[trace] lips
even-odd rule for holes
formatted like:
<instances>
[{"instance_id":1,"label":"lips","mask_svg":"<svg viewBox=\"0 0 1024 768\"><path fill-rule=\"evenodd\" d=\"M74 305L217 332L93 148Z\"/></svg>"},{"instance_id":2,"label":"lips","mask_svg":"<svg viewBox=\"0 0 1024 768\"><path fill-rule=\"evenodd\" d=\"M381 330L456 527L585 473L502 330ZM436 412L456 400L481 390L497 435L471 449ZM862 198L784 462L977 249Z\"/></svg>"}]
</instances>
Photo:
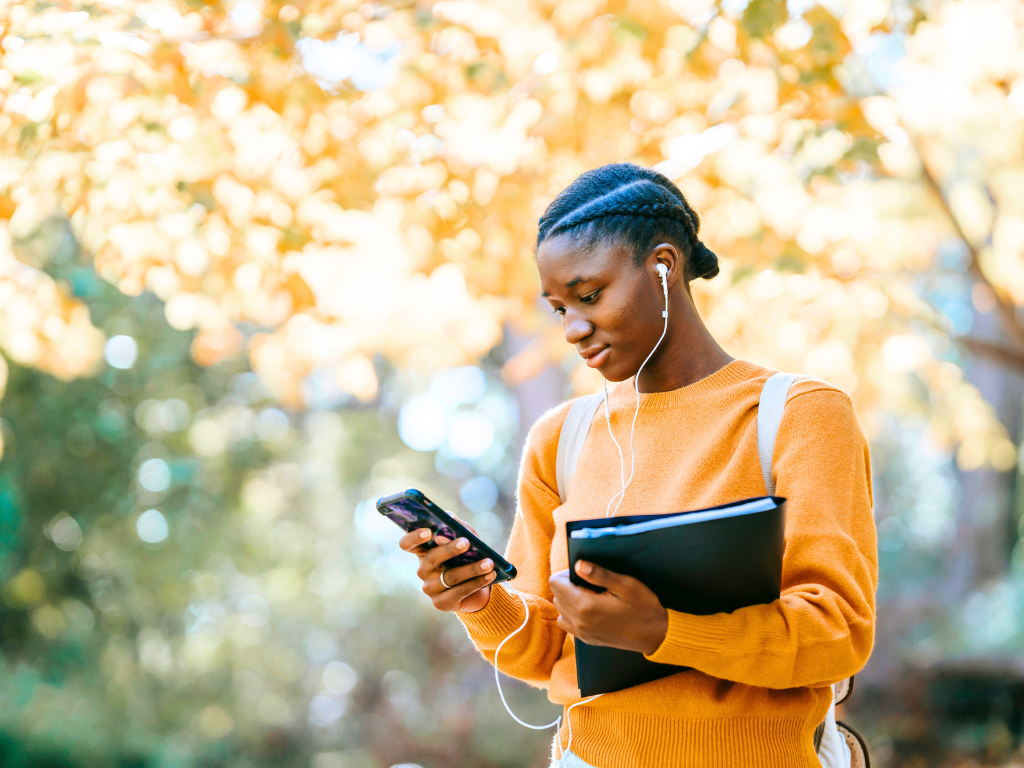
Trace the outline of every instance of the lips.
<instances>
[{"instance_id":1,"label":"lips","mask_svg":"<svg viewBox=\"0 0 1024 768\"><path fill-rule=\"evenodd\" d=\"M597 346L586 349L580 352L581 357L583 357L588 367L597 368L605 363L610 353L610 345L604 345L602 346Z\"/></svg>"}]
</instances>

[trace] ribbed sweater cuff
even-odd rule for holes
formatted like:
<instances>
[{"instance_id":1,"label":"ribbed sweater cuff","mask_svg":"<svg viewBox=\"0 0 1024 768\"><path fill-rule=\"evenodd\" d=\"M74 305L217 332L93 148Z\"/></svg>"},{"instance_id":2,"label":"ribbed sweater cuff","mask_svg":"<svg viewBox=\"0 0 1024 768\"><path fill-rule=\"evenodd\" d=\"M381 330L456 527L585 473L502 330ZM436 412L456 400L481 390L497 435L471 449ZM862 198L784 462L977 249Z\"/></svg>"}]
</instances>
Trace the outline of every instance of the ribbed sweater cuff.
<instances>
[{"instance_id":1,"label":"ribbed sweater cuff","mask_svg":"<svg viewBox=\"0 0 1024 768\"><path fill-rule=\"evenodd\" d=\"M726 630L721 615L700 616L668 610L668 629L665 637L660 646L651 654L645 656L649 661L680 666L693 666L697 656L706 659L709 654L718 655L725 646Z\"/></svg>"},{"instance_id":2,"label":"ribbed sweater cuff","mask_svg":"<svg viewBox=\"0 0 1024 768\"><path fill-rule=\"evenodd\" d=\"M483 640L492 638L503 639L522 625L524 616L522 603L500 584L492 586L489 599L484 608L474 612L455 612L471 636Z\"/></svg>"}]
</instances>

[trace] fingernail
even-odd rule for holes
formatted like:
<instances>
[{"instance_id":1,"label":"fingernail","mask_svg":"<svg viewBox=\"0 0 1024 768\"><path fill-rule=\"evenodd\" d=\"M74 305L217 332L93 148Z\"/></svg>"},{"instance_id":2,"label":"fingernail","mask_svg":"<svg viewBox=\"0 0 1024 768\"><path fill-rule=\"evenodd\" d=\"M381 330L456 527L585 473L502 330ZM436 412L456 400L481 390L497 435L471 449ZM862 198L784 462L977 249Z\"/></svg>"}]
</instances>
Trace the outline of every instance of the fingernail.
<instances>
[{"instance_id":1,"label":"fingernail","mask_svg":"<svg viewBox=\"0 0 1024 768\"><path fill-rule=\"evenodd\" d=\"M593 569L591 565L584 561L577 561L577 572L583 575L590 575Z\"/></svg>"},{"instance_id":2,"label":"fingernail","mask_svg":"<svg viewBox=\"0 0 1024 768\"><path fill-rule=\"evenodd\" d=\"M495 578L496 576L495 572L491 572L485 575L485 581L489 582Z\"/></svg>"},{"instance_id":3,"label":"fingernail","mask_svg":"<svg viewBox=\"0 0 1024 768\"><path fill-rule=\"evenodd\" d=\"M462 550L466 549L469 545L468 539L462 538L457 541L456 545L457 549Z\"/></svg>"},{"instance_id":4,"label":"fingernail","mask_svg":"<svg viewBox=\"0 0 1024 768\"><path fill-rule=\"evenodd\" d=\"M431 532L428 530L421 530L419 534L419 538L424 539L426 539L430 537Z\"/></svg>"},{"instance_id":5,"label":"fingernail","mask_svg":"<svg viewBox=\"0 0 1024 768\"><path fill-rule=\"evenodd\" d=\"M493 562L489 559L487 559L481 562L481 569L486 572L491 570L493 566Z\"/></svg>"}]
</instances>

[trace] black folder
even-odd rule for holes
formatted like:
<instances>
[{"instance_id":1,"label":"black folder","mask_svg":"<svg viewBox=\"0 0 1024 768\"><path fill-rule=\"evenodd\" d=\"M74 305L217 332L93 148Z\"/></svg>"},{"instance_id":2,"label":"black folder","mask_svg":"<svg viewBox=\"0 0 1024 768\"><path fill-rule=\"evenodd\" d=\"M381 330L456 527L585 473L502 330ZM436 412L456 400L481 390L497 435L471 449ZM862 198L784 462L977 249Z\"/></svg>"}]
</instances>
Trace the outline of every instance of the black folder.
<instances>
[{"instance_id":1,"label":"black folder","mask_svg":"<svg viewBox=\"0 0 1024 768\"><path fill-rule=\"evenodd\" d=\"M581 558L610 570L637 578L656 594L664 607L698 616L732 611L745 606L770 603L780 597L786 499L773 496L748 499L690 512L579 520L566 523L571 582L577 585L597 589L575 574L575 562ZM590 645L575 638L578 685L583 696L616 691L685 671L686 667L653 663L638 652ZM573 538L573 531L631 525L695 514L694 522L637 533L598 534L592 538ZM735 509L754 502L768 508L752 512Z\"/></svg>"}]
</instances>

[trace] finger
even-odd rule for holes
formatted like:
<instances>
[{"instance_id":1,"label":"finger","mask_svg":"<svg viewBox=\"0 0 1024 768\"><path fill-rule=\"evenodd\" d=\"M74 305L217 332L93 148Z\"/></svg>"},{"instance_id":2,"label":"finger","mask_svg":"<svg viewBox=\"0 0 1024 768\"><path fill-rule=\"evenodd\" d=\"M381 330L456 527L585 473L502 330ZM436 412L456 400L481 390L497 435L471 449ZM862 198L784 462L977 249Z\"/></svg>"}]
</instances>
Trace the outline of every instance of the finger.
<instances>
[{"instance_id":1,"label":"finger","mask_svg":"<svg viewBox=\"0 0 1024 768\"><path fill-rule=\"evenodd\" d=\"M564 617L560 615L556 622L557 626L569 634L575 636L575 629Z\"/></svg>"},{"instance_id":2,"label":"finger","mask_svg":"<svg viewBox=\"0 0 1024 768\"><path fill-rule=\"evenodd\" d=\"M560 616L564 616L566 613L566 606L564 602L557 595L553 595L552 604L555 608L557 612Z\"/></svg>"},{"instance_id":3,"label":"finger","mask_svg":"<svg viewBox=\"0 0 1024 768\"><path fill-rule=\"evenodd\" d=\"M465 552L469 546L469 541L463 537L436 547L426 554L423 559L425 564L429 567L436 568L448 560Z\"/></svg>"},{"instance_id":4,"label":"finger","mask_svg":"<svg viewBox=\"0 0 1024 768\"><path fill-rule=\"evenodd\" d=\"M488 557L474 563L449 569L445 569L445 581L449 584L456 585L475 577L488 573L494 570L494 562Z\"/></svg>"},{"instance_id":5,"label":"finger","mask_svg":"<svg viewBox=\"0 0 1024 768\"><path fill-rule=\"evenodd\" d=\"M555 606L562 627L571 631L575 625L576 617L576 613L574 608L571 604L556 598L553 602Z\"/></svg>"},{"instance_id":6,"label":"finger","mask_svg":"<svg viewBox=\"0 0 1024 768\"><path fill-rule=\"evenodd\" d=\"M443 571L444 581L441 581L441 572L434 571L438 577L426 580L423 591L428 594L438 594L469 580L488 573L494 569L494 562L488 558L477 562Z\"/></svg>"},{"instance_id":7,"label":"finger","mask_svg":"<svg viewBox=\"0 0 1024 768\"><path fill-rule=\"evenodd\" d=\"M478 533L473 526L453 513L447 510L445 510L452 518L460 523L475 535ZM435 540L439 543L447 543L449 539L443 536L438 536Z\"/></svg>"},{"instance_id":8,"label":"finger","mask_svg":"<svg viewBox=\"0 0 1024 768\"><path fill-rule=\"evenodd\" d=\"M403 535L399 541L399 547L406 551L415 553L421 546L429 542L432 532L428 529L424 528L411 531Z\"/></svg>"},{"instance_id":9,"label":"finger","mask_svg":"<svg viewBox=\"0 0 1024 768\"><path fill-rule=\"evenodd\" d=\"M549 587L555 596L565 599L571 599L578 587L572 584L569 577L569 573L566 569L552 575L549 579Z\"/></svg>"},{"instance_id":10,"label":"finger","mask_svg":"<svg viewBox=\"0 0 1024 768\"><path fill-rule=\"evenodd\" d=\"M450 515L475 535L478 533L475 528L466 521L460 518L453 513L449 512Z\"/></svg>"},{"instance_id":11,"label":"finger","mask_svg":"<svg viewBox=\"0 0 1024 768\"><path fill-rule=\"evenodd\" d=\"M631 577L625 576L606 569L584 560L578 560L575 565L575 573L589 583L606 588L610 593L619 594L627 588L629 582L635 581Z\"/></svg>"},{"instance_id":12,"label":"finger","mask_svg":"<svg viewBox=\"0 0 1024 768\"><path fill-rule=\"evenodd\" d=\"M495 577L495 572L490 572L458 585L452 589L446 591L435 598L435 605L439 607L445 606L452 607L458 606L461 602L474 593L487 586L492 582Z\"/></svg>"},{"instance_id":13,"label":"finger","mask_svg":"<svg viewBox=\"0 0 1024 768\"><path fill-rule=\"evenodd\" d=\"M571 584L557 586L557 590L553 590L552 603L560 615L571 621L577 621L581 614L593 608L593 600L601 595L596 595L589 589L581 588Z\"/></svg>"}]
</instances>

